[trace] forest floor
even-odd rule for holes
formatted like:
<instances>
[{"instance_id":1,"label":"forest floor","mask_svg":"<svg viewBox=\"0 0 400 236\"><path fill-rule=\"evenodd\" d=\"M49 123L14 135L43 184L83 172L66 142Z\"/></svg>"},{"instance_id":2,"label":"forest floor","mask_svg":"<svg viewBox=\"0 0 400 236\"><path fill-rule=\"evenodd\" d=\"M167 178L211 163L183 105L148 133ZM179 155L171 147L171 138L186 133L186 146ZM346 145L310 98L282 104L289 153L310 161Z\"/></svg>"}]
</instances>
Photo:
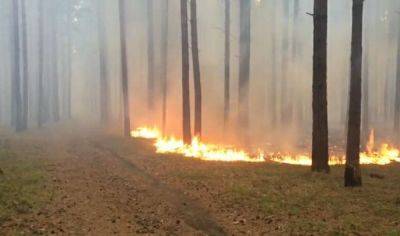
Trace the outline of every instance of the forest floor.
<instances>
[{"instance_id":1,"label":"forest floor","mask_svg":"<svg viewBox=\"0 0 400 236\"><path fill-rule=\"evenodd\" d=\"M400 235L400 164L384 166L363 166L363 188L343 189L343 167L333 167L331 175L311 173L308 167L293 166L271 163L233 163L207 162L169 155L155 155L152 145L147 140L125 139L96 130L85 130L78 135L75 129L53 128L27 132L18 136L0 133L0 168L5 172L0 177L0 235L28 234L99 235L117 234L122 235L142 234L171 235L285 235L289 234L300 235ZM384 175L384 179L372 178L371 174Z\"/></svg>"}]
</instances>

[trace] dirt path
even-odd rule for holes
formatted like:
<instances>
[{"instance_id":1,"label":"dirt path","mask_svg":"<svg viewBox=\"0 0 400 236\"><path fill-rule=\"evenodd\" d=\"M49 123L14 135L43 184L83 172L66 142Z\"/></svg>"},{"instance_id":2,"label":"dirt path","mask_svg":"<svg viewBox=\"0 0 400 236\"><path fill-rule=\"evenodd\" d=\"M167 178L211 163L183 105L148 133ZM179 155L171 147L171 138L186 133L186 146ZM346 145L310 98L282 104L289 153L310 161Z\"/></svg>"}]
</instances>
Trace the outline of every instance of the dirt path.
<instances>
[{"instance_id":1,"label":"dirt path","mask_svg":"<svg viewBox=\"0 0 400 236\"><path fill-rule=\"evenodd\" d=\"M115 151L87 137L78 137L51 140L51 136L46 141L34 139L36 142L19 140L16 144L19 150L28 150L30 145L40 151L36 155L49 159L49 163L46 167L51 174L55 191L54 198L45 208L9 223L8 226L18 224L20 228L28 228L30 233L78 235L108 235L113 234L126 235L130 234L185 235L225 235L224 231L208 213L202 207L179 191L169 187L122 156Z\"/></svg>"},{"instance_id":2,"label":"dirt path","mask_svg":"<svg viewBox=\"0 0 400 236\"><path fill-rule=\"evenodd\" d=\"M146 185L147 189L163 199L174 207L175 211L175 215L181 216L184 222L193 228L210 235L225 235L224 231L215 221L212 216L207 213L198 203L186 196L181 192L168 186L148 173L137 167L137 166L127 159L118 154L114 151L105 147L98 143L94 143L94 146L101 150L105 155L109 154L108 157L114 158L122 162L128 170L134 173L141 178Z\"/></svg>"}]
</instances>

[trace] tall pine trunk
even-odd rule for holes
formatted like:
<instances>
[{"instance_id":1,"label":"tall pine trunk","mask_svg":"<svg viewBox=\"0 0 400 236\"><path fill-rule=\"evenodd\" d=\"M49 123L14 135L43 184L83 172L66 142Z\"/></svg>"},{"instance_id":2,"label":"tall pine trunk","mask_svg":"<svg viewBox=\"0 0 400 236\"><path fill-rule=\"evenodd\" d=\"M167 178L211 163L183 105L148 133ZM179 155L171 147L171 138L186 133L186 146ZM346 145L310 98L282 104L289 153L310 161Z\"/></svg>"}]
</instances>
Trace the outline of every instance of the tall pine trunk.
<instances>
[{"instance_id":1,"label":"tall pine trunk","mask_svg":"<svg viewBox=\"0 0 400 236\"><path fill-rule=\"evenodd\" d=\"M289 87L288 79L289 65L289 25L290 7L289 0L282 0L283 6L283 14L284 20L282 46L282 63L281 68L282 72L281 85L281 122L284 126L288 125L291 121L291 111L290 102L291 104L290 97L292 96Z\"/></svg>"},{"instance_id":2,"label":"tall pine trunk","mask_svg":"<svg viewBox=\"0 0 400 236\"><path fill-rule=\"evenodd\" d=\"M353 0L352 18L353 16L352 26L351 59L351 73L350 90L349 113L346 157L345 180L345 186L348 187L361 186L362 184L361 178L360 161L359 153L360 153L361 104L362 96L362 62L363 16L363 8L364 0Z\"/></svg>"},{"instance_id":3,"label":"tall pine trunk","mask_svg":"<svg viewBox=\"0 0 400 236\"><path fill-rule=\"evenodd\" d=\"M128 72L127 61L126 38L125 15L125 0L119 0L119 9L120 31L120 36L121 58L121 74L122 90L124 114L123 128L125 137L130 137L130 117L129 94Z\"/></svg>"},{"instance_id":4,"label":"tall pine trunk","mask_svg":"<svg viewBox=\"0 0 400 236\"><path fill-rule=\"evenodd\" d=\"M199 50L198 39L197 16L197 0L191 0L190 4L191 14L191 24L192 56L193 67L194 81L195 105L194 120L194 135L201 138L202 132L202 100L201 77L200 69Z\"/></svg>"},{"instance_id":5,"label":"tall pine trunk","mask_svg":"<svg viewBox=\"0 0 400 236\"><path fill-rule=\"evenodd\" d=\"M163 25L161 31L162 42L161 51L161 72L162 94L162 131L164 135L166 131L167 109L168 84L167 77L168 79L168 37L169 33L168 29L169 25L169 0L164 0L164 8L162 12Z\"/></svg>"},{"instance_id":6,"label":"tall pine trunk","mask_svg":"<svg viewBox=\"0 0 400 236\"><path fill-rule=\"evenodd\" d=\"M190 144L192 140L191 130L190 111L190 99L189 76L189 42L188 27L188 23L187 0L180 0L181 14L181 34L182 56L182 111L183 119L182 117L183 133L183 139L186 144Z\"/></svg>"},{"instance_id":7,"label":"tall pine trunk","mask_svg":"<svg viewBox=\"0 0 400 236\"><path fill-rule=\"evenodd\" d=\"M67 66L66 87L66 100L65 104L66 116L67 120L72 118L72 101L71 103L72 95L72 87L71 89L72 83L72 8L73 8L72 4L68 4L67 15L67 48L66 46L67 54Z\"/></svg>"},{"instance_id":8,"label":"tall pine trunk","mask_svg":"<svg viewBox=\"0 0 400 236\"><path fill-rule=\"evenodd\" d=\"M369 39L367 36L365 42L366 45L364 57L365 63L363 66L363 76L362 93L363 97L362 106L362 146L366 145L368 141L370 129L369 105L369 85L370 75L369 60L370 62L369 53Z\"/></svg>"},{"instance_id":9,"label":"tall pine trunk","mask_svg":"<svg viewBox=\"0 0 400 236\"><path fill-rule=\"evenodd\" d=\"M397 41L397 62L396 75L395 98L394 117L394 131L397 137L398 140L400 137L399 132L400 134L400 32L399 30L399 35Z\"/></svg>"},{"instance_id":10,"label":"tall pine trunk","mask_svg":"<svg viewBox=\"0 0 400 236\"><path fill-rule=\"evenodd\" d=\"M250 73L250 60L251 32L251 1L245 0L240 0L240 23L239 56L239 110L239 123L241 136L244 140L248 140L249 118L249 113Z\"/></svg>"},{"instance_id":11,"label":"tall pine trunk","mask_svg":"<svg viewBox=\"0 0 400 236\"><path fill-rule=\"evenodd\" d=\"M313 117L312 144L312 171L325 172L329 172L329 166L328 133L328 122L327 99L327 37L328 5L327 0L314 0L314 42L313 65L313 101L312 99Z\"/></svg>"},{"instance_id":12,"label":"tall pine trunk","mask_svg":"<svg viewBox=\"0 0 400 236\"><path fill-rule=\"evenodd\" d=\"M293 23L292 21L293 28L292 33L293 31L292 41L293 39L292 46L292 68L293 66L292 74L295 80L299 80L297 76L299 71L298 66L300 58L301 50L301 43L299 39L300 34L299 32L301 28L301 24L299 16L300 10L300 0L294 0L293 7ZM296 121L299 127L303 127L304 123L304 114L303 110L304 106L304 97L299 88L294 91L293 96L297 96L292 100L292 106L293 113L295 109L296 115L293 117L296 117ZM293 84L291 88L294 88Z\"/></svg>"},{"instance_id":13,"label":"tall pine trunk","mask_svg":"<svg viewBox=\"0 0 400 236\"><path fill-rule=\"evenodd\" d=\"M99 92L100 100L100 119L103 124L107 124L109 117L108 110L109 112L109 97L108 86L107 54L106 56L107 48L106 36L104 18L105 17L104 12L104 1L98 1L97 5L98 15L98 30L99 52L99 64L100 86L100 94Z\"/></svg>"},{"instance_id":14,"label":"tall pine trunk","mask_svg":"<svg viewBox=\"0 0 400 236\"><path fill-rule=\"evenodd\" d=\"M22 107L21 88L21 84L20 61L20 40L19 29L20 31L19 22L19 1L12 1L12 15L13 17L11 25L11 41L13 49L12 56L13 63L12 66L12 96L11 100L12 116L12 122L15 127L15 130L18 132L23 130L22 123Z\"/></svg>"},{"instance_id":15,"label":"tall pine trunk","mask_svg":"<svg viewBox=\"0 0 400 236\"><path fill-rule=\"evenodd\" d=\"M53 118L55 122L58 122L60 117L59 100L59 89L58 66L58 14L58 6L56 2L52 2L53 19L50 20L52 20L51 27L51 47L52 53L51 51L52 59L52 108Z\"/></svg>"},{"instance_id":16,"label":"tall pine trunk","mask_svg":"<svg viewBox=\"0 0 400 236\"><path fill-rule=\"evenodd\" d=\"M154 19L153 12L153 0L147 0L147 8L148 12L147 17L148 17L147 22L147 34L148 46L147 50L148 62L148 108L149 110L153 110L155 105L155 89L154 72L155 68L154 63Z\"/></svg>"},{"instance_id":17,"label":"tall pine trunk","mask_svg":"<svg viewBox=\"0 0 400 236\"><path fill-rule=\"evenodd\" d=\"M38 37L39 35L38 42L38 96L38 108L37 112L38 112L37 116L38 126L42 127L46 121L46 116L45 114L47 109L45 109L46 104L45 100L44 87L44 36L44 1L39 1L38 12L39 16L38 21Z\"/></svg>"},{"instance_id":18,"label":"tall pine trunk","mask_svg":"<svg viewBox=\"0 0 400 236\"><path fill-rule=\"evenodd\" d=\"M271 70L271 74L270 101L271 121L271 125L272 129L276 128L277 126L278 121L277 106L278 90L277 65L277 52L276 48L277 44L277 40L276 25L277 17L275 9L272 9L271 16L272 21L271 22L271 35L272 39L271 40L272 47L271 52L271 63L272 61ZM273 2L275 6L278 0L274 0Z\"/></svg>"},{"instance_id":19,"label":"tall pine trunk","mask_svg":"<svg viewBox=\"0 0 400 236\"><path fill-rule=\"evenodd\" d=\"M26 8L26 4L25 0L21 0L21 5L22 25L21 23L22 29L22 67L23 71L22 72L23 76L22 97L22 119L21 128L22 130L26 130L28 126L28 83L29 79L28 62L28 54L27 29Z\"/></svg>"},{"instance_id":20,"label":"tall pine trunk","mask_svg":"<svg viewBox=\"0 0 400 236\"><path fill-rule=\"evenodd\" d=\"M225 48L224 65L225 63L224 72L224 77L225 75L224 84L224 127L227 127L228 121L229 123L230 115L230 53L231 55L230 48L230 36L231 30L230 26L231 10L231 0L225 0Z\"/></svg>"}]
</instances>

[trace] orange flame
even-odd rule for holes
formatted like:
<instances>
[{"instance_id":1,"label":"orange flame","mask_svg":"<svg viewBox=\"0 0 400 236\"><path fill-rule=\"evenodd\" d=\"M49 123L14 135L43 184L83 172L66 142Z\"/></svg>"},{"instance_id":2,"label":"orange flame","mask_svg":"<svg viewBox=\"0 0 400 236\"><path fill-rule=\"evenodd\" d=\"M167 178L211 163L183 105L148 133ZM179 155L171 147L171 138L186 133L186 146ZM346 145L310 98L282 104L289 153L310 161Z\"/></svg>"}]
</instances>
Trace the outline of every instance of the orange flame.
<instances>
[{"instance_id":1,"label":"orange flame","mask_svg":"<svg viewBox=\"0 0 400 236\"><path fill-rule=\"evenodd\" d=\"M202 160L213 161L222 161L231 162L235 161L252 162L264 162L264 156L260 153L258 156L254 157L242 150L237 150L233 148L229 148L211 144L202 143L197 137L193 138L192 143L189 145L185 144L182 140L179 140L173 137L162 137L161 134L157 128L151 128L141 127L136 130L131 132L132 137L141 138L156 139L155 145L157 153L164 154L180 154L186 157L198 158Z\"/></svg>"},{"instance_id":2,"label":"orange flame","mask_svg":"<svg viewBox=\"0 0 400 236\"><path fill-rule=\"evenodd\" d=\"M196 136L190 145L185 144L182 140L171 137L163 137L159 129L155 128L141 127L131 132L131 136L136 138L155 139L156 152L162 154L179 154L188 157L209 161L219 161L232 162L236 161L251 162L264 162L267 160L280 163L295 165L312 166L311 157L306 154L296 154L296 155L276 153L270 153L266 154L260 151L256 156L251 155L243 150L238 150L234 148L212 144L202 143ZM395 162L400 162L400 150L392 147L388 144L383 144L379 150L374 149L375 143L374 132L372 129L365 152L360 152L360 164L367 164L386 165ZM333 155L329 159L329 165L341 165L345 164L345 157Z\"/></svg>"}]
</instances>

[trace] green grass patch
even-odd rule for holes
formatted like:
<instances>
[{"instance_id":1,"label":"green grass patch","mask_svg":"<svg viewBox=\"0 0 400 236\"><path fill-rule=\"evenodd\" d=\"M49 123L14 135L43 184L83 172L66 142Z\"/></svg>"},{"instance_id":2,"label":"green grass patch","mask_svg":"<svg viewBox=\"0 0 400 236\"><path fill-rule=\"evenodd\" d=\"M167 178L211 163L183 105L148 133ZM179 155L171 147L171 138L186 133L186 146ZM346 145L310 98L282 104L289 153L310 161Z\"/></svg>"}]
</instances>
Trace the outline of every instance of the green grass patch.
<instances>
[{"instance_id":1,"label":"green grass patch","mask_svg":"<svg viewBox=\"0 0 400 236\"><path fill-rule=\"evenodd\" d=\"M11 218L12 216L29 213L38 209L51 199L52 193L49 188L46 172L43 168L44 164L43 161L27 157L21 157L10 151L5 149L0 149L0 168L4 171L3 175L0 175L0 225Z\"/></svg>"}]
</instances>

